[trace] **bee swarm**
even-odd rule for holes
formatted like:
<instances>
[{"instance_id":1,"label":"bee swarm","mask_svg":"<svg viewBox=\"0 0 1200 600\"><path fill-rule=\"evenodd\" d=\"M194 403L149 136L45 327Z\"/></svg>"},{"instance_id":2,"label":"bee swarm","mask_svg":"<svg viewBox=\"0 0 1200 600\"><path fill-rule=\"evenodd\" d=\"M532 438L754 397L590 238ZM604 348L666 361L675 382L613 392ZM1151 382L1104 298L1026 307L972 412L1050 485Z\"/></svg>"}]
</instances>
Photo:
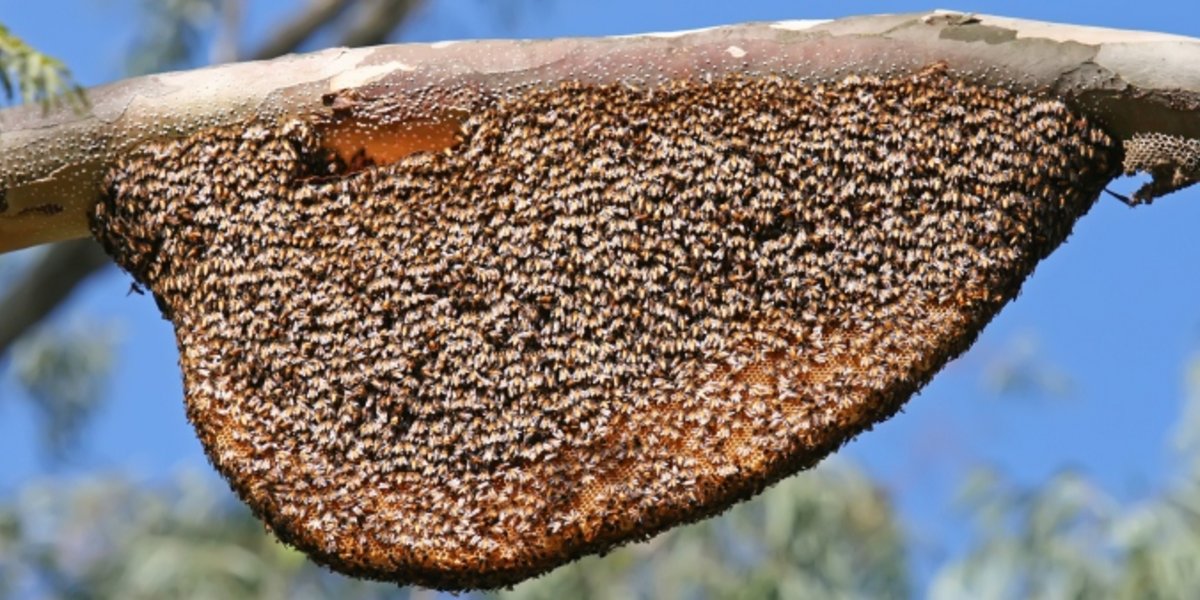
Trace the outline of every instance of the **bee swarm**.
<instances>
[{"instance_id":1,"label":"bee swarm","mask_svg":"<svg viewBox=\"0 0 1200 600\"><path fill-rule=\"evenodd\" d=\"M918 73L812 82L771 74L685 79L650 87L571 83L521 91L476 112L464 122L459 146L341 175L314 128L301 120L217 130L139 148L109 174L105 199L94 211L92 230L120 264L151 290L176 329L190 417L212 462L280 538L343 573L447 589L507 586L579 557L709 516L820 460L856 434L890 416L948 360L964 351L1040 260L1061 243L1121 164L1121 151L1107 135L1056 100L971 84L935 65Z\"/></svg>"}]
</instances>

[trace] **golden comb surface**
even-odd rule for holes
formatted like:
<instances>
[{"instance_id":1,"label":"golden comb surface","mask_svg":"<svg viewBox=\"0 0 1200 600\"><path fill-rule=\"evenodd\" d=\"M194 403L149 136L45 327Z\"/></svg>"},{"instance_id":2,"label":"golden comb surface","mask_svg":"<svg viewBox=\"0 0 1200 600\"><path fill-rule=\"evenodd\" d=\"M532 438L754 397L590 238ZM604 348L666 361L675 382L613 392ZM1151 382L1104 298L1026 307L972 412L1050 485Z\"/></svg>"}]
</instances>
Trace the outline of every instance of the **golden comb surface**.
<instances>
[{"instance_id":1,"label":"golden comb surface","mask_svg":"<svg viewBox=\"0 0 1200 600\"><path fill-rule=\"evenodd\" d=\"M300 121L214 130L137 149L111 172L91 226L122 267L152 291L176 330L185 380L187 411L214 466L280 538L343 573L453 590L510 585L579 557L711 515L814 463L874 423L889 417L948 360L965 350L1043 257L1061 243L1121 165L1121 152L1106 134L1058 101L965 82L934 66L914 74L808 82L770 74L687 79L652 86L570 83L522 91L466 118L457 146L346 174L313 125Z\"/></svg>"}]
</instances>

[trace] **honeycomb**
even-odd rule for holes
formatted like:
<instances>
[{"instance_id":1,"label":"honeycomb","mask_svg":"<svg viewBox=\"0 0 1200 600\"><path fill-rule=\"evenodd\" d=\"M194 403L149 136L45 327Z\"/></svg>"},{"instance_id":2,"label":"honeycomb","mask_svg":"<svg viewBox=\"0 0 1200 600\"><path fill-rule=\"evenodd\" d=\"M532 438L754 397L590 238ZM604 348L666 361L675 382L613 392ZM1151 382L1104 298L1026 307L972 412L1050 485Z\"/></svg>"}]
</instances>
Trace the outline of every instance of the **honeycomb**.
<instances>
[{"instance_id":1,"label":"honeycomb","mask_svg":"<svg viewBox=\"0 0 1200 600\"><path fill-rule=\"evenodd\" d=\"M1156 132L1143 132L1134 134L1124 142L1123 171L1129 175L1141 172L1150 173L1153 179L1135 192L1129 203L1149 203L1154 199L1188 186L1200 180L1200 140Z\"/></svg>"},{"instance_id":2,"label":"honeycomb","mask_svg":"<svg viewBox=\"0 0 1200 600\"><path fill-rule=\"evenodd\" d=\"M141 147L114 166L92 217L93 232L122 267L151 292L177 332L188 414L214 467L281 539L344 574L453 590L507 586L577 558L715 514L817 461L897 410L950 359L964 351L1042 259L1063 241L1121 165L1121 150L1103 131L1056 100L970 83L935 65L914 73L810 82L778 74L699 76L648 86L567 82L511 94L466 117L454 145L352 170L322 143L320 129L303 119L219 129Z\"/></svg>"}]
</instances>

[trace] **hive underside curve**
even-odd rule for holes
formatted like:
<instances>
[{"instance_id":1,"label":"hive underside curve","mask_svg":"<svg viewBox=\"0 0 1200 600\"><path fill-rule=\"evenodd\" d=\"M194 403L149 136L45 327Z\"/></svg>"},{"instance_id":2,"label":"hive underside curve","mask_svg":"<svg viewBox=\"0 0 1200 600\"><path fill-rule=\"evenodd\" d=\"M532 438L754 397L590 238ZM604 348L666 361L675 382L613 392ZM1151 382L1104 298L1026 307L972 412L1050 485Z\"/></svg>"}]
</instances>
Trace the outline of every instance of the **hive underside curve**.
<instances>
[{"instance_id":1,"label":"hive underside curve","mask_svg":"<svg viewBox=\"0 0 1200 600\"><path fill-rule=\"evenodd\" d=\"M965 350L1043 257L1061 243L1121 164L1120 150L1105 133L1056 100L971 84L934 67L910 74L810 82L769 74L686 79L649 87L568 83L517 93L467 117L456 146L337 176L317 130L302 120L211 131L138 149L112 170L92 230L121 265L152 291L176 329L185 381L187 411L213 464L278 536L340 572L448 590L510 585L573 559L719 512L781 478L812 465L852 437L891 415L948 360Z\"/></svg>"}]
</instances>

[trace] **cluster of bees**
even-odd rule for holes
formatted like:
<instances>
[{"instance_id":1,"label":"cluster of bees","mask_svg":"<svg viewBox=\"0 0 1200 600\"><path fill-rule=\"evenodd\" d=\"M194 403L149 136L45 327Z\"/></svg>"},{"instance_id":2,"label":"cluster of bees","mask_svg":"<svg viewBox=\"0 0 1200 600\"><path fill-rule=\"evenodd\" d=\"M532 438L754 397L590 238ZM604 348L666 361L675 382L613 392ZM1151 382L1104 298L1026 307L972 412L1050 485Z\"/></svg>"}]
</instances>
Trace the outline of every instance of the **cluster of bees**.
<instances>
[{"instance_id":1,"label":"cluster of bees","mask_svg":"<svg viewBox=\"0 0 1200 600\"><path fill-rule=\"evenodd\" d=\"M106 198L95 208L92 230L118 262L151 291L177 330L188 414L216 468L281 538L344 573L448 589L506 586L578 557L716 513L816 461L896 410L948 360L964 350L1042 258L1063 241L1120 166L1120 150L1106 134L1058 101L965 82L935 66L903 75L807 82L772 74L688 78L652 86L568 83L527 90L480 108L464 122L459 145L342 175L312 125L299 121L206 131L183 140L149 144L124 159L108 176Z\"/></svg>"}]
</instances>

